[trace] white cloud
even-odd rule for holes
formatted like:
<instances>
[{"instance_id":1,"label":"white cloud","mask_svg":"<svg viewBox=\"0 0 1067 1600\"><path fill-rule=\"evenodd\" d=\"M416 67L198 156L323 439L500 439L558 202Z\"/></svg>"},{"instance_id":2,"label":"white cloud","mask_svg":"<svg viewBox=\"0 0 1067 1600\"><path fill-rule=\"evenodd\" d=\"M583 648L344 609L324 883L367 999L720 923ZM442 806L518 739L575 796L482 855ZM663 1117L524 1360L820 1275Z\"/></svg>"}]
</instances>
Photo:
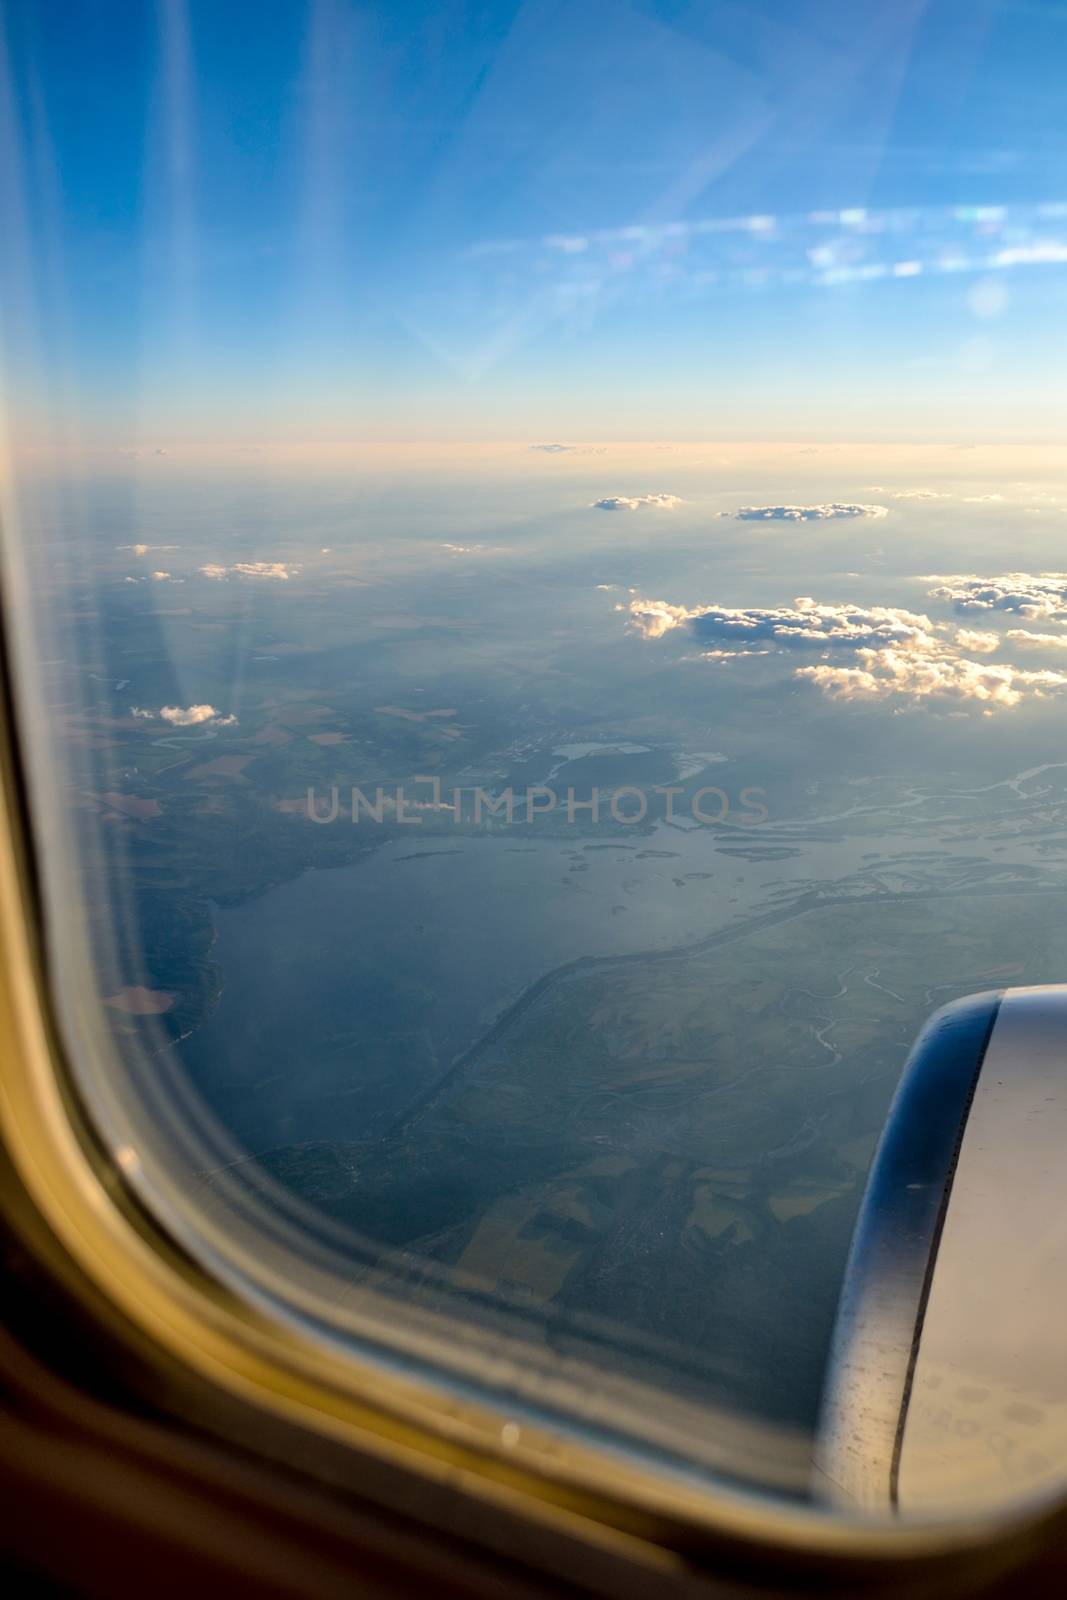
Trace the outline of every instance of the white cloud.
<instances>
[{"instance_id":1,"label":"white cloud","mask_svg":"<svg viewBox=\"0 0 1067 1600\"><path fill-rule=\"evenodd\" d=\"M753 521L792 521L801 522L836 519L869 518L880 518L888 515L888 508L878 505L843 503L824 503L813 505L743 506L734 514L738 520Z\"/></svg>"},{"instance_id":2,"label":"white cloud","mask_svg":"<svg viewBox=\"0 0 1067 1600\"><path fill-rule=\"evenodd\" d=\"M947 701L974 701L987 707L1011 708L1027 694L1042 695L1067 688L1067 674L1045 671L1025 671L1006 664L978 662L945 651L923 655L886 647L880 650L862 649L857 652L858 666L844 667L823 663L798 669L796 676L809 679L833 699L850 700L899 698L915 702L932 698Z\"/></svg>"},{"instance_id":3,"label":"white cloud","mask_svg":"<svg viewBox=\"0 0 1067 1600\"><path fill-rule=\"evenodd\" d=\"M891 491L891 498L899 500L915 499L922 500L944 499L952 497L946 492L924 488Z\"/></svg>"},{"instance_id":4,"label":"white cloud","mask_svg":"<svg viewBox=\"0 0 1067 1600\"><path fill-rule=\"evenodd\" d=\"M955 644L962 650L980 654L992 653L999 648L1001 641L1000 636L994 632L968 629L958 629L954 637Z\"/></svg>"},{"instance_id":5,"label":"white cloud","mask_svg":"<svg viewBox=\"0 0 1067 1600\"><path fill-rule=\"evenodd\" d=\"M1022 629L1012 629L1007 632L1007 638L1025 649L1044 649L1067 650L1067 634L1053 634L1033 632Z\"/></svg>"},{"instance_id":6,"label":"white cloud","mask_svg":"<svg viewBox=\"0 0 1067 1600\"><path fill-rule=\"evenodd\" d=\"M165 581L171 579L171 575L168 571L158 570L151 574L153 581Z\"/></svg>"},{"instance_id":7,"label":"white cloud","mask_svg":"<svg viewBox=\"0 0 1067 1600\"><path fill-rule=\"evenodd\" d=\"M682 606L677 606L661 600L639 599L629 603L632 626L646 639L656 639L677 627L683 626L702 613ZM626 609L620 605L615 608L620 611Z\"/></svg>"},{"instance_id":8,"label":"white cloud","mask_svg":"<svg viewBox=\"0 0 1067 1600\"><path fill-rule=\"evenodd\" d=\"M190 726L215 721L220 715L213 706L206 704L196 704L185 708L173 706L165 706L160 709L159 715L161 719L175 726Z\"/></svg>"},{"instance_id":9,"label":"white cloud","mask_svg":"<svg viewBox=\"0 0 1067 1600\"><path fill-rule=\"evenodd\" d=\"M575 450L576 446L557 443L536 443L529 446L530 451L539 453L552 454L558 454L571 452Z\"/></svg>"},{"instance_id":10,"label":"white cloud","mask_svg":"<svg viewBox=\"0 0 1067 1600\"><path fill-rule=\"evenodd\" d=\"M821 602L802 596L789 606L763 608L685 607L662 600L634 598L627 608L630 625L646 639L659 639L677 629L702 645L701 658L721 661L756 654L796 655L797 650L818 653L820 661L794 668L796 677L808 680L833 699L947 703L972 702L985 711L1014 707L1026 696L1043 696L1067 689L1067 673L1025 670L1009 663L975 660L975 655L989 655L1001 646L1001 636L990 630L960 628L902 608ZM933 592L940 597L980 609L993 605L986 592L1018 609L1032 601L1035 583L1062 583L1067 592L1067 575L1044 575L1021 587L1017 573L1010 582L972 578L951 579ZM1006 636L1032 649L1051 643L1067 650L1067 638L1015 630Z\"/></svg>"},{"instance_id":11,"label":"white cloud","mask_svg":"<svg viewBox=\"0 0 1067 1600\"><path fill-rule=\"evenodd\" d=\"M663 509L671 509L682 503L681 497L672 494L660 493L634 497L616 496L606 497L592 503L592 508L608 511L630 510L635 511L645 506Z\"/></svg>"},{"instance_id":12,"label":"white cloud","mask_svg":"<svg viewBox=\"0 0 1067 1600\"><path fill-rule=\"evenodd\" d=\"M153 720L157 718L175 727L195 726L208 724L218 727L235 726L238 720L235 714L223 715L215 708L209 704L195 704L187 707L173 706L162 706L157 713L147 708L132 706L130 710L133 717L146 720Z\"/></svg>"},{"instance_id":13,"label":"white cloud","mask_svg":"<svg viewBox=\"0 0 1067 1600\"><path fill-rule=\"evenodd\" d=\"M699 652L699 659L706 660L729 660L738 659L743 657L764 656L771 654L770 650L766 648L758 649L737 649L715 648Z\"/></svg>"},{"instance_id":14,"label":"white cloud","mask_svg":"<svg viewBox=\"0 0 1067 1600\"><path fill-rule=\"evenodd\" d=\"M1053 239L1041 240L1031 244L1007 247L998 251L993 258L992 265L999 267L1013 267L1021 265L1060 264L1067 262L1067 243Z\"/></svg>"},{"instance_id":15,"label":"white cloud","mask_svg":"<svg viewBox=\"0 0 1067 1600\"><path fill-rule=\"evenodd\" d=\"M1006 497L998 493L987 493L979 495L967 496L963 497L963 502L975 504L1003 502Z\"/></svg>"},{"instance_id":16,"label":"white cloud","mask_svg":"<svg viewBox=\"0 0 1067 1600\"><path fill-rule=\"evenodd\" d=\"M696 640L730 644L771 644L782 648L823 649L834 646L855 649L865 646L893 645L911 650L933 648L937 643L931 618L901 608L820 603L809 597L797 597L792 607L757 608L697 607L676 606L660 600L635 599L629 605L632 624L646 639L659 638L676 627L684 627Z\"/></svg>"},{"instance_id":17,"label":"white cloud","mask_svg":"<svg viewBox=\"0 0 1067 1600\"><path fill-rule=\"evenodd\" d=\"M259 562L238 562L229 567L216 563L203 564L199 569L201 574L211 579L223 579L232 574L248 577L274 579L287 581L293 572L299 571L299 567L291 563L258 561Z\"/></svg>"},{"instance_id":18,"label":"white cloud","mask_svg":"<svg viewBox=\"0 0 1067 1600\"><path fill-rule=\"evenodd\" d=\"M261 562L240 562L235 564L232 570L239 575L283 580L287 581L292 571L299 570L289 563L259 561Z\"/></svg>"},{"instance_id":19,"label":"white cloud","mask_svg":"<svg viewBox=\"0 0 1067 1600\"><path fill-rule=\"evenodd\" d=\"M1013 572L991 577L968 575L931 576L923 580L936 584L929 592L931 598L950 601L957 611L964 614L995 611L1016 614L1030 619L1067 620L1067 573L1053 572L1034 574Z\"/></svg>"}]
</instances>

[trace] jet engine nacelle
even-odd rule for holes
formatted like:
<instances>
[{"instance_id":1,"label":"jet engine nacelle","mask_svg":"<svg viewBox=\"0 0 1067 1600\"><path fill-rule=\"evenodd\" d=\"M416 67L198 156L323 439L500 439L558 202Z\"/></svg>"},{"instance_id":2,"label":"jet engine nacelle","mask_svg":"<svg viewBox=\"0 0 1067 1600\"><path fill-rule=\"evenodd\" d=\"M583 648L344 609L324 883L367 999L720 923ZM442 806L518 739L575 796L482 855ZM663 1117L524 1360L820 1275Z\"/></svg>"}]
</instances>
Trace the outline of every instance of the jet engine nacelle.
<instances>
[{"instance_id":1,"label":"jet engine nacelle","mask_svg":"<svg viewBox=\"0 0 1067 1600\"><path fill-rule=\"evenodd\" d=\"M875 1156L855 1229L831 1349L816 1448L816 1491L834 1503L925 1517L996 1507L1061 1485L1067 1466L1067 985L980 994L948 1005L929 1021L912 1051Z\"/></svg>"}]
</instances>

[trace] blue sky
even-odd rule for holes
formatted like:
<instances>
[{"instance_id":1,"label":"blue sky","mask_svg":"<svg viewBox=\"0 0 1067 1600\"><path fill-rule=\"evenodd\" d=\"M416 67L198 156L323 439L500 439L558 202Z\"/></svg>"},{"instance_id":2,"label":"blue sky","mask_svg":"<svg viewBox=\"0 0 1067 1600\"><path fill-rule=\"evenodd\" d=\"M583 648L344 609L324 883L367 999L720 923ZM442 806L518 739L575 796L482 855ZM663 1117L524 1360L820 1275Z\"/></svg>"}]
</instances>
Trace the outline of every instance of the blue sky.
<instances>
[{"instance_id":1,"label":"blue sky","mask_svg":"<svg viewBox=\"0 0 1067 1600\"><path fill-rule=\"evenodd\" d=\"M1067 420L1059 377L1067 341L1067 171L1062 83L1067 62L1067 8L1051 0L735 0L516 0L512 3L229 3L225 0L6 0L4 81L8 154L0 200L12 248L4 268L9 409L27 439L59 431L105 448L144 438L178 442L430 437L1058 439Z\"/></svg>"}]
</instances>

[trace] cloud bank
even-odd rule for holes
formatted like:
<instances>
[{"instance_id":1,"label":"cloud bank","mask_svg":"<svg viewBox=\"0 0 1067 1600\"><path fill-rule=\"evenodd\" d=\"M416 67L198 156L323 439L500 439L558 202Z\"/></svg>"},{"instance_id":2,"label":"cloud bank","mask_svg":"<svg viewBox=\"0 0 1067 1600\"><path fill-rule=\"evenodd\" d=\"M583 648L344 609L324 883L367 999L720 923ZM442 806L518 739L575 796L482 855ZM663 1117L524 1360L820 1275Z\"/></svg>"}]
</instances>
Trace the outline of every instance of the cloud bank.
<instances>
[{"instance_id":1,"label":"cloud bank","mask_svg":"<svg viewBox=\"0 0 1067 1600\"><path fill-rule=\"evenodd\" d=\"M938 491L926 488L896 490L891 493L891 498L901 500L912 499L923 500L946 499L951 498L951 495L943 491Z\"/></svg>"},{"instance_id":2,"label":"cloud bank","mask_svg":"<svg viewBox=\"0 0 1067 1600\"><path fill-rule=\"evenodd\" d=\"M888 515L888 508L880 505L841 503L823 503L809 506L787 505L761 506L743 506L734 515L739 521L786 521L799 522L861 518L881 518Z\"/></svg>"},{"instance_id":3,"label":"cloud bank","mask_svg":"<svg viewBox=\"0 0 1067 1600\"><path fill-rule=\"evenodd\" d=\"M1001 639L999 635L993 632L968 629L957 629L953 640L961 650L981 654L992 653L1000 647Z\"/></svg>"},{"instance_id":4,"label":"cloud bank","mask_svg":"<svg viewBox=\"0 0 1067 1600\"><path fill-rule=\"evenodd\" d=\"M215 563L208 563L198 568L201 574L211 579L220 580L232 574L246 577L265 578L287 581L292 573L300 569L292 563L260 561L256 562L238 562L229 567Z\"/></svg>"},{"instance_id":5,"label":"cloud bank","mask_svg":"<svg viewBox=\"0 0 1067 1600\"><path fill-rule=\"evenodd\" d=\"M245 576L288 580L292 572L300 569L290 563L262 561L258 562L237 562L232 569L235 573Z\"/></svg>"},{"instance_id":6,"label":"cloud bank","mask_svg":"<svg viewBox=\"0 0 1067 1600\"><path fill-rule=\"evenodd\" d=\"M1023 669L1009 662L987 660L1008 640L1026 649L1067 649L1067 636L1012 628L1005 636L988 629L961 628L904 608L821 602L801 596L791 606L740 608L707 605L688 607L657 599L635 598L625 607L631 627L647 640L660 639L676 630L701 646L702 658L721 661L743 656L777 654L784 659L800 651L817 653L821 659L792 667L795 677L811 682L830 698L838 701L889 700L912 705L928 701L946 705L972 703L987 712L1012 707L1028 696L1038 698L1067 689L1067 672ZM1067 619L1067 574L1012 574L1000 579L958 577L941 581L930 594L966 611L994 610Z\"/></svg>"},{"instance_id":7,"label":"cloud bank","mask_svg":"<svg viewBox=\"0 0 1067 1600\"><path fill-rule=\"evenodd\" d=\"M175 727L185 727L209 724L218 727L235 726L238 720L235 714L224 716L215 708L209 704L195 704L187 707L171 706L162 706L157 713L147 708L131 707L131 715L138 719L153 720L159 719Z\"/></svg>"},{"instance_id":8,"label":"cloud bank","mask_svg":"<svg viewBox=\"0 0 1067 1600\"><path fill-rule=\"evenodd\" d=\"M958 613L1003 612L1037 620L1067 621L1067 573L1055 572L1032 574L1013 572L994 577L967 575L932 576L925 580L937 585L928 592L931 598L949 601Z\"/></svg>"},{"instance_id":9,"label":"cloud bank","mask_svg":"<svg viewBox=\"0 0 1067 1600\"><path fill-rule=\"evenodd\" d=\"M849 648L901 644L913 649L927 648L933 640L934 625L927 616L899 608L820 603L809 597L799 597L792 607L742 609L710 606L692 609L654 600L636 599L629 606L633 625L645 638L659 638L672 629L685 626L693 637L703 642L741 645L769 643L784 649L817 649L838 646Z\"/></svg>"},{"instance_id":10,"label":"cloud bank","mask_svg":"<svg viewBox=\"0 0 1067 1600\"><path fill-rule=\"evenodd\" d=\"M832 698L846 700L904 698L915 701L935 697L942 700L975 701L990 707L1013 707L1027 694L1040 695L1067 688L1067 674L1048 671L1025 671L1006 664L973 661L944 650L922 656L894 649L875 650L861 649L857 654L860 666L846 667L821 664L799 668L796 676L810 679Z\"/></svg>"},{"instance_id":11,"label":"cloud bank","mask_svg":"<svg viewBox=\"0 0 1067 1600\"><path fill-rule=\"evenodd\" d=\"M642 507L652 507L662 509L672 509L683 502L681 497L672 494L660 493L634 497L616 496L602 498L592 503L592 508L607 511L638 510Z\"/></svg>"},{"instance_id":12,"label":"cloud bank","mask_svg":"<svg viewBox=\"0 0 1067 1600\"><path fill-rule=\"evenodd\" d=\"M1023 629L1009 629L1006 635L1007 639L1025 649L1040 649L1067 650L1067 634L1053 634L1034 632Z\"/></svg>"}]
</instances>

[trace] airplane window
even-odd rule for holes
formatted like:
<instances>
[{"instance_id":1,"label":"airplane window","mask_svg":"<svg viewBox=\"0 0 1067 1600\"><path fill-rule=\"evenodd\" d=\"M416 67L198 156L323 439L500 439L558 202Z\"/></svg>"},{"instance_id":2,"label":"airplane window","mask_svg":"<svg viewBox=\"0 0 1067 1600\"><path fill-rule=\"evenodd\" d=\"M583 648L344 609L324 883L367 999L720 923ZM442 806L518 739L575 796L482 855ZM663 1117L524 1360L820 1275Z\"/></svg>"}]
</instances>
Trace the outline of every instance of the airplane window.
<instances>
[{"instance_id":1,"label":"airplane window","mask_svg":"<svg viewBox=\"0 0 1067 1600\"><path fill-rule=\"evenodd\" d=\"M1067 1107L1054 1066L1067 1035L1056 984L1067 983L1067 475L1064 468L1067 236L1062 93L1067 12L1038 0L798 1L599 0L417 3L8 0L0 55L5 615L52 994L75 1098L126 1192L231 1290L324 1338L499 1410L499 1445L580 1438L690 1492L726 1482L849 1513L955 1514L1048 1492L1067 1466L1067 1394L1053 1334L1067 1279L1058 1139Z\"/></svg>"}]
</instances>

